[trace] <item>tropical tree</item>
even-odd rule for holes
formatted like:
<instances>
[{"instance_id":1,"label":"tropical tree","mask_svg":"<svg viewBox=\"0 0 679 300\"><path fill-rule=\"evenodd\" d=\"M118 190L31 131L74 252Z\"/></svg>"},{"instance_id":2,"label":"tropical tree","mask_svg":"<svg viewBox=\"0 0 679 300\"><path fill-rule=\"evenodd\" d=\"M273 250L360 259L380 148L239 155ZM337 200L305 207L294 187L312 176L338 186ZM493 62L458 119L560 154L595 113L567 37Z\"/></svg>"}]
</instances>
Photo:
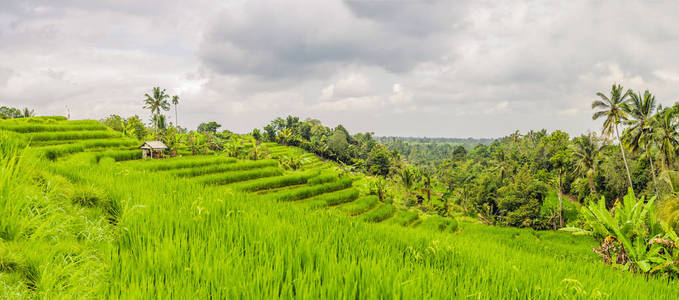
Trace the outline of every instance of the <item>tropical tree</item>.
<instances>
[{"instance_id":1,"label":"tropical tree","mask_svg":"<svg viewBox=\"0 0 679 300\"><path fill-rule=\"evenodd\" d=\"M598 157L601 151L601 147L594 133L589 133L573 140L573 144L571 146L572 153L575 159L576 170L587 176L589 184L590 194L596 194L596 189L594 183L594 176L598 162Z\"/></svg>"},{"instance_id":2,"label":"tropical tree","mask_svg":"<svg viewBox=\"0 0 679 300\"><path fill-rule=\"evenodd\" d=\"M659 111L652 120L652 125L654 128L654 132L653 137L661 153L663 160L663 166L669 169L671 168L673 157L674 159L674 152L677 146L679 146L679 122L676 112L670 108L659 109Z\"/></svg>"},{"instance_id":3,"label":"tropical tree","mask_svg":"<svg viewBox=\"0 0 679 300\"><path fill-rule=\"evenodd\" d=\"M145 105L144 108L149 109L152 115L160 114L161 110L167 111L171 107L168 101L169 95L166 94L166 90L164 89L161 90L160 87L154 87L153 90L152 95L145 93L146 98L144 101Z\"/></svg>"},{"instance_id":4,"label":"tropical tree","mask_svg":"<svg viewBox=\"0 0 679 300\"><path fill-rule=\"evenodd\" d=\"M630 100L623 108L631 118L623 122L629 126L624 132L623 139L628 147L632 152L638 152L642 147L649 161L655 189L657 193L657 183L653 160L649 147L653 137L653 127L651 123L656 106L655 96L646 90L642 96L641 92L636 94L629 90Z\"/></svg>"},{"instance_id":5,"label":"tropical tree","mask_svg":"<svg viewBox=\"0 0 679 300\"><path fill-rule=\"evenodd\" d=\"M593 120L605 117L605 118L602 130L602 135L609 136L614 132L620 148L626 171L629 187L632 187L632 182L628 163L626 158L625 151L621 142L618 128L618 124L628 119L625 107L628 100L629 92L623 92L623 87L620 85L613 84L610 92L610 96L607 96L600 92L599 91L596 95L601 99L593 101L591 105L593 109L600 109L593 114Z\"/></svg>"},{"instance_id":6,"label":"tropical tree","mask_svg":"<svg viewBox=\"0 0 679 300\"><path fill-rule=\"evenodd\" d=\"M175 107L175 125L178 126L179 126L178 119L178 113L177 108L179 101L179 97L178 95L174 95L173 97L172 95L172 103Z\"/></svg>"}]
</instances>

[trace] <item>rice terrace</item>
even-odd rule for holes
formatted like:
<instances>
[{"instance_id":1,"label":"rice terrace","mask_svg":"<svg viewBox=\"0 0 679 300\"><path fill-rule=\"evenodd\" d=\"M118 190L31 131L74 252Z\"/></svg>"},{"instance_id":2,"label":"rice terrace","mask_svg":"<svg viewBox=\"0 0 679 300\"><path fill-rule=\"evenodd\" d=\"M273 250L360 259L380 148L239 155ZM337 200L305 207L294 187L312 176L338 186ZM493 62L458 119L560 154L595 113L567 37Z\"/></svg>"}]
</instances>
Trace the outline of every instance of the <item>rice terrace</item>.
<instances>
[{"instance_id":1,"label":"rice terrace","mask_svg":"<svg viewBox=\"0 0 679 300\"><path fill-rule=\"evenodd\" d=\"M37 1L11 1L0 5L0 41L0 70L0 299L679 299L679 102L674 102L679 65L674 65L670 43L657 43L660 49L609 47L615 41L585 42L581 40L612 35L656 41L647 34L660 30L668 40L679 37L678 27L651 20L630 26L591 12L610 8L615 15L637 16L665 12L672 3L637 4L531 4L448 3L444 1L332 1L310 3L298 1L201 2L190 8L176 2L64 3L63 7ZM633 58L654 56L664 60L639 67ZM587 28L571 21L580 15ZM543 41L558 38L557 47Z\"/></svg>"}]
</instances>

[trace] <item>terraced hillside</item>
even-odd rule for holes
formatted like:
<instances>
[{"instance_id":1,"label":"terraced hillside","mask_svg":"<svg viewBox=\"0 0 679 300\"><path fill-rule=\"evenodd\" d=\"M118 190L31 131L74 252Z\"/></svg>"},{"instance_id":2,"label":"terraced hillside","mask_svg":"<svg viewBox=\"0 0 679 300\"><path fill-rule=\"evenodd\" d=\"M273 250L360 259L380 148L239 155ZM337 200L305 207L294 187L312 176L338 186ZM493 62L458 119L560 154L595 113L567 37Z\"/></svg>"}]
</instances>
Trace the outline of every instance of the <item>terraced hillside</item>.
<instances>
[{"instance_id":1,"label":"terraced hillside","mask_svg":"<svg viewBox=\"0 0 679 300\"><path fill-rule=\"evenodd\" d=\"M675 286L657 278L645 278L603 266L590 248L596 244L588 237L577 237L557 232L537 232L527 229L501 228L418 214L364 192L359 183L369 179L291 147L266 143L271 158L248 161L220 155L191 156L154 160L138 160L118 153L133 153L136 144L124 144L125 137L87 121L66 121L61 118L37 118L22 122L0 122L0 281L0 298L159 298L163 299L210 298L224 299L257 298L405 298L410 299L433 298L524 299L593 298L638 299L650 294L659 299L677 299L679 293ZM45 154L50 148L74 146L75 151L55 151L54 155ZM96 139L112 145L85 147ZM34 129L17 129L35 123L41 124ZM28 141L35 141L36 145L25 148ZM62 132L80 132L71 134L49 134Z\"/></svg>"},{"instance_id":2,"label":"terraced hillside","mask_svg":"<svg viewBox=\"0 0 679 300\"><path fill-rule=\"evenodd\" d=\"M95 159L98 160L102 157L111 157L117 161L141 158L141 150L135 149L140 145L138 140L128 137L105 126L94 120L69 121L62 117L36 117L25 120L17 119L0 121L0 130L16 133L18 138L25 140L40 156L52 161L67 155L86 151L91 152L96 152Z\"/></svg>"}]
</instances>

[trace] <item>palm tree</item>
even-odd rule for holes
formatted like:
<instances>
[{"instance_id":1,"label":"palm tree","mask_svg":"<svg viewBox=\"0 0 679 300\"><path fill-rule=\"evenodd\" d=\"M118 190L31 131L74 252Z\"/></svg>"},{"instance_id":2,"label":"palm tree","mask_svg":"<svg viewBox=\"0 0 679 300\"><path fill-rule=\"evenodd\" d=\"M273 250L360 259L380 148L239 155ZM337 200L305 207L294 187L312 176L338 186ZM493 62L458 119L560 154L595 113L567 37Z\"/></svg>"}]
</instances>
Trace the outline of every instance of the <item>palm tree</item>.
<instances>
[{"instance_id":1,"label":"palm tree","mask_svg":"<svg viewBox=\"0 0 679 300\"><path fill-rule=\"evenodd\" d=\"M663 109L659 108L656 116L652 120L652 125L654 128L654 139L663 157L663 167L670 169L671 166L675 148L679 145L679 124L677 114L673 109L667 108Z\"/></svg>"},{"instance_id":2,"label":"palm tree","mask_svg":"<svg viewBox=\"0 0 679 300\"><path fill-rule=\"evenodd\" d=\"M152 115L159 114L161 110L165 110L165 111L169 110L170 106L169 102L167 100L170 96L166 94L166 90L164 89L161 90L160 87L154 87L153 90L152 96L145 92L146 99L144 101L145 105L144 108L150 110Z\"/></svg>"},{"instance_id":3,"label":"palm tree","mask_svg":"<svg viewBox=\"0 0 679 300\"><path fill-rule=\"evenodd\" d=\"M598 164L598 157L601 150L601 146L596 138L595 133L590 133L587 135L583 135L580 137L574 139L571 148L576 159L576 168L580 173L585 174L588 178L589 182L590 194L596 194L596 191L593 178Z\"/></svg>"},{"instance_id":4,"label":"palm tree","mask_svg":"<svg viewBox=\"0 0 679 300\"><path fill-rule=\"evenodd\" d=\"M174 95L173 97L172 95L172 103L175 107L175 120L176 126L179 126L178 119L177 106L179 102L179 97L178 95Z\"/></svg>"},{"instance_id":5,"label":"palm tree","mask_svg":"<svg viewBox=\"0 0 679 300\"><path fill-rule=\"evenodd\" d=\"M634 94L629 90L630 98L629 104L622 108L632 117L623 123L630 126L623 132L623 139L631 151L635 152L639 150L643 147L645 153L649 160L655 189L657 193L657 183L653 160L649 147L653 134L653 127L651 123L656 106L656 102L655 98L647 89L643 95L640 93Z\"/></svg>"},{"instance_id":6,"label":"palm tree","mask_svg":"<svg viewBox=\"0 0 679 300\"><path fill-rule=\"evenodd\" d=\"M404 188L405 188L406 192L406 204L408 203L410 196L410 192L414 184L415 178L414 174L410 168L406 167L405 167L403 168L402 168L399 174L401 178L401 183Z\"/></svg>"},{"instance_id":7,"label":"palm tree","mask_svg":"<svg viewBox=\"0 0 679 300\"><path fill-rule=\"evenodd\" d=\"M630 93L628 92L622 93L623 87L620 85L613 84L610 93L610 98L599 91L596 95L601 99L593 101L591 105L593 109L602 109L594 113L593 120L599 119L601 117L605 117L602 131L602 135L609 136L614 132L622 153L623 160L626 170L629 186L632 187L632 181L624 149L619 136L618 124L627 119L627 114L624 109L628 100L627 99Z\"/></svg>"}]
</instances>

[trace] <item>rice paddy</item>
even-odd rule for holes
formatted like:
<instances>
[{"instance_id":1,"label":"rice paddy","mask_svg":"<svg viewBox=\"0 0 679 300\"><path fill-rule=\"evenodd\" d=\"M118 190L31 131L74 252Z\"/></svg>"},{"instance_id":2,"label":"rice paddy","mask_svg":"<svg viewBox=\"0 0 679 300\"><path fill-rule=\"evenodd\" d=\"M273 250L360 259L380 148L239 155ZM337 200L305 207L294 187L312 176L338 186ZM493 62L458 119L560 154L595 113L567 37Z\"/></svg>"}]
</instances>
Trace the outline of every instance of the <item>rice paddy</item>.
<instances>
[{"instance_id":1,"label":"rice paddy","mask_svg":"<svg viewBox=\"0 0 679 300\"><path fill-rule=\"evenodd\" d=\"M110 132L97 128L92 121L75 122L57 118L37 118L30 122L0 122L0 298L215 298L219 299L248 298L356 298L360 299L391 298L420 299L424 298L529 299L582 298L641 299L676 299L679 295L676 283L656 278L645 278L602 265L590 248L596 244L589 237L577 237L558 232L537 232L527 229L493 227L409 211L365 193L355 186L355 180L333 171L334 166L293 147L270 145L279 156L302 156L309 161L299 171L283 170L276 159L253 161L210 155L141 161L137 145L114 133L102 138L93 133L70 135L78 130L39 129L23 131L6 129L35 124L56 127L81 126L83 132ZM49 133L67 134L56 141L73 141L67 144L24 148L28 140Z\"/></svg>"}]
</instances>

